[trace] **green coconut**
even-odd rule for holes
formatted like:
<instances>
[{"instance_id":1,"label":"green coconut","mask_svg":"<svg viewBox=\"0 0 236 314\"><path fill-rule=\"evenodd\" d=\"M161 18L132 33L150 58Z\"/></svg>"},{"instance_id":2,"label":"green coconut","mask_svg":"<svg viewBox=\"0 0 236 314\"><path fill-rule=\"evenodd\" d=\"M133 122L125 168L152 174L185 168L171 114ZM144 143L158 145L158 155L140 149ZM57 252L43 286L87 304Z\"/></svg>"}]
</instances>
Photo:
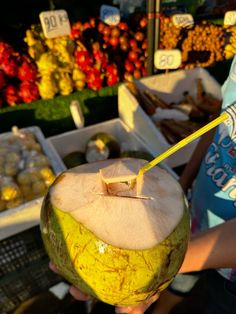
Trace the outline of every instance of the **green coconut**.
<instances>
[{"instance_id":1,"label":"green coconut","mask_svg":"<svg viewBox=\"0 0 236 314\"><path fill-rule=\"evenodd\" d=\"M71 168L78 166L82 164L86 163L85 154L82 152L78 151L74 151L72 152L71 152L64 157L63 160L64 163L68 169Z\"/></svg>"},{"instance_id":2,"label":"green coconut","mask_svg":"<svg viewBox=\"0 0 236 314\"><path fill-rule=\"evenodd\" d=\"M41 231L45 247L51 260L56 266L60 273L71 283L84 292L108 304L125 306L140 303L158 291L165 289L174 278L183 261L187 246L189 231L189 216L186 201L180 185L166 170L156 167L137 178L138 171L145 161L130 158L103 161L82 165L62 173L51 186L43 202L41 213Z\"/></svg>"},{"instance_id":3,"label":"green coconut","mask_svg":"<svg viewBox=\"0 0 236 314\"><path fill-rule=\"evenodd\" d=\"M85 155L86 161L90 163L111 158L116 158L120 157L120 146L116 138L111 134L104 132L99 132L95 134L89 139L89 140L86 146Z\"/></svg>"}]
</instances>

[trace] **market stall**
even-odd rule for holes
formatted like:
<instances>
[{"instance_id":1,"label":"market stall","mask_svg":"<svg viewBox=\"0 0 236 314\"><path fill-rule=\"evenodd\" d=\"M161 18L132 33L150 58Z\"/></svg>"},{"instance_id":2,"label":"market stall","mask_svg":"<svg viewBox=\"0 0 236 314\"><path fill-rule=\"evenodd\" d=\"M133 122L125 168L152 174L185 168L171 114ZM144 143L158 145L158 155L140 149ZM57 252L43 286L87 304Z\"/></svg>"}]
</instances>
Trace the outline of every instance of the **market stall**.
<instances>
[{"instance_id":1,"label":"market stall","mask_svg":"<svg viewBox=\"0 0 236 314\"><path fill-rule=\"evenodd\" d=\"M148 1L147 5L142 1L135 6L129 1L112 1L96 2L96 6L89 1L83 10L75 1L50 1L31 8L34 15L25 19L25 24L20 15L9 20L2 18L3 27L0 33L0 275L0 314L18 313L17 309L29 300L55 286L57 300L63 299L68 292L68 283L60 276L50 271L48 267L49 259L42 241L39 227L41 206L49 187L60 174L70 168L100 160L127 157L142 159L149 161L206 124L219 114L222 99L221 87L228 74L229 67L236 50L236 5L230 2L228 7L224 4L217 4L214 8L179 0L175 4L165 1ZM161 163L160 167L176 179L189 160L196 146L197 140ZM87 303L84 307L80 304L81 311L89 312L91 304ZM18 28L20 32L12 37L12 31ZM47 313L58 313L58 309Z\"/></svg>"}]
</instances>

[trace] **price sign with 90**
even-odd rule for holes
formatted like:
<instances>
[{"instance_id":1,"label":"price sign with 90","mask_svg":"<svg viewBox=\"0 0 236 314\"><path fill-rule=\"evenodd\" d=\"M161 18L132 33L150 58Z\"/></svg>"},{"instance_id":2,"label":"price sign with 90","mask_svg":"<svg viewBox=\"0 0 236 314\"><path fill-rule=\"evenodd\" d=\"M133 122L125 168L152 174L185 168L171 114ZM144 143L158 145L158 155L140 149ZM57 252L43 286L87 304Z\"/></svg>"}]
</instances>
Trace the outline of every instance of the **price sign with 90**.
<instances>
[{"instance_id":1,"label":"price sign with 90","mask_svg":"<svg viewBox=\"0 0 236 314\"><path fill-rule=\"evenodd\" d=\"M175 69L179 68L182 62L181 53L181 51L177 49L167 50L160 50L162 49L155 51L154 60L154 64L157 69L164 70L171 69Z\"/></svg>"},{"instance_id":2,"label":"price sign with 90","mask_svg":"<svg viewBox=\"0 0 236 314\"><path fill-rule=\"evenodd\" d=\"M236 12L235 10L233 11L229 11L225 13L224 20L224 25L228 25L232 26L236 25Z\"/></svg>"},{"instance_id":3,"label":"price sign with 90","mask_svg":"<svg viewBox=\"0 0 236 314\"><path fill-rule=\"evenodd\" d=\"M47 11L41 12L39 16L44 34L46 38L53 38L65 35L69 35L71 31L71 29L69 19L66 11L64 10L54 10L50 11Z\"/></svg>"},{"instance_id":4,"label":"price sign with 90","mask_svg":"<svg viewBox=\"0 0 236 314\"><path fill-rule=\"evenodd\" d=\"M109 25L115 25L119 24L120 20L120 10L117 8L113 6L106 5L102 5L100 9L100 17L103 22Z\"/></svg>"}]
</instances>

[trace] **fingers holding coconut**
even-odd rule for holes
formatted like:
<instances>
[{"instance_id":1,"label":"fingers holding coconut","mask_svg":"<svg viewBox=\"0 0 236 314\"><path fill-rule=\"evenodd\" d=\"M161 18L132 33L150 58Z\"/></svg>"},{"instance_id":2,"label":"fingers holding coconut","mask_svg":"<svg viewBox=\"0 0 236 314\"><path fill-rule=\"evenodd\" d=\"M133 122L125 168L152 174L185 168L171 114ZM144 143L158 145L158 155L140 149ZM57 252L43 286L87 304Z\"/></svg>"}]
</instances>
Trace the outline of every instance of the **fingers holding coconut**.
<instances>
[{"instance_id":1,"label":"fingers holding coconut","mask_svg":"<svg viewBox=\"0 0 236 314\"><path fill-rule=\"evenodd\" d=\"M121 306L119 307L118 305L115 309L115 312L118 314L126 313L129 314L142 314L156 301L159 297L159 293L157 293L152 296L145 301L137 305L129 306L125 307Z\"/></svg>"},{"instance_id":2,"label":"fingers holding coconut","mask_svg":"<svg viewBox=\"0 0 236 314\"><path fill-rule=\"evenodd\" d=\"M49 265L49 267L54 273L59 274L60 274L58 270L55 265L56 264L53 264L50 260Z\"/></svg>"},{"instance_id":3,"label":"fingers holding coconut","mask_svg":"<svg viewBox=\"0 0 236 314\"><path fill-rule=\"evenodd\" d=\"M87 301L87 300L91 299L88 295L82 292L78 289L73 286L72 285L69 289L69 293L77 300L83 301ZM55 264L53 264L50 260L49 264L49 268L55 273L59 275L60 275L60 273L56 267Z\"/></svg>"},{"instance_id":4,"label":"fingers holding coconut","mask_svg":"<svg viewBox=\"0 0 236 314\"><path fill-rule=\"evenodd\" d=\"M73 286L71 286L69 290L70 294L77 300L83 301L87 301L91 299L87 294L85 294Z\"/></svg>"}]
</instances>

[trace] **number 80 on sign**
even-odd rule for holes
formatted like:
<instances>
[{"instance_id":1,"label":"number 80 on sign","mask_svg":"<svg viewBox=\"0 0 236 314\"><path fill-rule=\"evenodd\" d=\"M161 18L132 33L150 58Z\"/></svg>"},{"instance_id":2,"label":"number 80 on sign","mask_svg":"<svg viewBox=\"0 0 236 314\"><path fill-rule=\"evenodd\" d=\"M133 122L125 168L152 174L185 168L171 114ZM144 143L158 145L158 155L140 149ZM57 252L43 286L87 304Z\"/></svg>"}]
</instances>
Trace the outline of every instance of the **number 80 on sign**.
<instances>
[{"instance_id":1,"label":"number 80 on sign","mask_svg":"<svg viewBox=\"0 0 236 314\"><path fill-rule=\"evenodd\" d=\"M182 63L181 51L177 49L168 50L162 49L164 50L159 49L161 50L157 50L154 55L154 62L155 68L162 70L172 69L176 69L180 67Z\"/></svg>"}]
</instances>

